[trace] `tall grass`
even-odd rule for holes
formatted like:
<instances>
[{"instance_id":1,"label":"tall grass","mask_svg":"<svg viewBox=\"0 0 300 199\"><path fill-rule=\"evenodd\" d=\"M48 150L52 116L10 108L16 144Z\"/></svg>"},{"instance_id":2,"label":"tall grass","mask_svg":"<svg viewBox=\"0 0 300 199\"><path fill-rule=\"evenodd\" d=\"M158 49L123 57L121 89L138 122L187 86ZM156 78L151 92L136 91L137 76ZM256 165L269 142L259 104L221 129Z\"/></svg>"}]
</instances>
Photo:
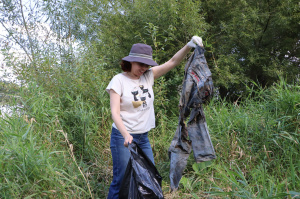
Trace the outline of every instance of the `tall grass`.
<instances>
[{"instance_id":1,"label":"tall grass","mask_svg":"<svg viewBox=\"0 0 300 199\"><path fill-rule=\"evenodd\" d=\"M295 198L299 197L300 183L299 131L300 119L300 87L299 83L291 85L282 80L269 89L253 90L249 88L249 96L238 102L232 103L222 100L213 100L205 108L206 117L213 143L218 157L215 161L196 164L191 154L179 190L175 193L169 193L169 163L167 151L177 126L177 111L169 111L177 108L163 107L163 100L156 111L157 128L151 131L149 135L153 149L157 167L163 178L163 188L166 198L279 198L288 197ZM89 87L77 88L79 90L67 90L63 87L52 90L50 86L46 87L34 84L20 90L20 101L11 103L22 103L22 111L0 119L0 198L105 198L112 178L112 163L109 146L111 124L108 95L104 91L106 84L93 82L93 89L97 95L92 98L80 94L82 90ZM70 77L68 81L73 84L78 81ZM164 100L159 94L157 99Z\"/></svg>"},{"instance_id":2,"label":"tall grass","mask_svg":"<svg viewBox=\"0 0 300 199\"><path fill-rule=\"evenodd\" d=\"M31 84L27 87L20 90L21 100L13 102L11 105L22 104L22 109L10 116L6 116L0 119L0 160L1 164L0 169L0 198L50 197L69 198L86 198L95 196L104 197L106 187L102 180L107 182L110 177L109 164L110 159L107 139L110 132L107 128L101 128L105 125L110 126L111 122L106 119L103 114L110 111L100 108L96 110L86 99L86 101L79 95L74 99L70 96L74 93L66 93L61 97L55 97L50 92L46 92L44 87ZM102 102L108 101L105 98ZM108 113L105 117L109 117Z\"/></svg>"},{"instance_id":3,"label":"tall grass","mask_svg":"<svg viewBox=\"0 0 300 199\"><path fill-rule=\"evenodd\" d=\"M279 83L274 85L268 89L253 90L249 88L250 96L239 102L233 103L229 103L225 101L212 101L210 105L206 107L206 115L207 121L218 158L211 166L203 169L199 172L192 168L189 169L186 176L182 182L183 188L191 193L206 194L212 196L218 196L224 198L281 198L289 196L294 197L299 197L300 183L300 160L299 155L300 149L299 144L300 132L299 128L300 122L300 89L299 82L293 85L288 85L282 78ZM191 189L189 184L193 184L195 188Z\"/></svg>"}]
</instances>

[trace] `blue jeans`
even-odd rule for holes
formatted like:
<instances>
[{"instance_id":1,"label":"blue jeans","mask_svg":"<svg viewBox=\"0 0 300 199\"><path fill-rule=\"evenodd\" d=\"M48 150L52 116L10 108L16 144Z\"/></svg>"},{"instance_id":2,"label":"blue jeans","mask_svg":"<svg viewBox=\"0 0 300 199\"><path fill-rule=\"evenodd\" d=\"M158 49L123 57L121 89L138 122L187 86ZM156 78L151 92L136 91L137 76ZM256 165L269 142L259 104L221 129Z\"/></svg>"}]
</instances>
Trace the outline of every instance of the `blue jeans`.
<instances>
[{"instance_id":1,"label":"blue jeans","mask_svg":"<svg viewBox=\"0 0 300 199\"><path fill-rule=\"evenodd\" d=\"M115 128L113 127L112 129L110 145L113 161L113 180L110 186L108 195L107 199L119 199L119 191L122 180L130 157L130 153L128 148L124 146L124 139L120 132ZM133 139L154 164L154 159L152 150L148 137L148 132L140 134L131 134L133 138Z\"/></svg>"}]
</instances>

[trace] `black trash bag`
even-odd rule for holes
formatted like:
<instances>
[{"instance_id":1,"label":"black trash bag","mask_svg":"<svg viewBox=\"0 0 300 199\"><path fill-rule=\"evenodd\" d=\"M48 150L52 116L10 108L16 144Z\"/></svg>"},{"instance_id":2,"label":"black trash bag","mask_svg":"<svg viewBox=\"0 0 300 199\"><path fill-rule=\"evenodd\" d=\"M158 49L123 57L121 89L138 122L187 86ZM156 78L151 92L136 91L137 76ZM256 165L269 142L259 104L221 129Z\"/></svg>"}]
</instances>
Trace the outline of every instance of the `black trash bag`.
<instances>
[{"instance_id":1,"label":"black trash bag","mask_svg":"<svg viewBox=\"0 0 300 199\"><path fill-rule=\"evenodd\" d=\"M119 199L163 199L163 193L161 187L162 178L158 172L155 166L152 162L143 151L139 147L134 141L132 144L129 144L128 148L131 154L124 176L120 189L119 194Z\"/></svg>"}]
</instances>

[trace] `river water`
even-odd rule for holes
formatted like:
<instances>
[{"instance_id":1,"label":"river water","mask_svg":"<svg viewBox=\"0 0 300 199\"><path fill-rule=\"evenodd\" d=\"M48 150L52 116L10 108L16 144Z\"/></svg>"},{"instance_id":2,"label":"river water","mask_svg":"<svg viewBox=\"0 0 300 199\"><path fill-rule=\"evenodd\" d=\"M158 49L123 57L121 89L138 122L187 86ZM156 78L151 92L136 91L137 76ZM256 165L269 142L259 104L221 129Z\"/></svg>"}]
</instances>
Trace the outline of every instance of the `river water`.
<instances>
[{"instance_id":1,"label":"river water","mask_svg":"<svg viewBox=\"0 0 300 199\"><path fill-rule=\"evenodd\" d=\"M21 81L19 81L11 68L6 66L4 58L4 57L0 52L0 82L4 83L14 83L20 86L21 85ZM21 108L21 106L11 106L6 104L4 99L7 97L4 91L4 94L3 91L0 90L0 117L4 117L6 115L11 116L14 112L16 109L18 113L18 108Z\"/></svg>"}]
</instances>

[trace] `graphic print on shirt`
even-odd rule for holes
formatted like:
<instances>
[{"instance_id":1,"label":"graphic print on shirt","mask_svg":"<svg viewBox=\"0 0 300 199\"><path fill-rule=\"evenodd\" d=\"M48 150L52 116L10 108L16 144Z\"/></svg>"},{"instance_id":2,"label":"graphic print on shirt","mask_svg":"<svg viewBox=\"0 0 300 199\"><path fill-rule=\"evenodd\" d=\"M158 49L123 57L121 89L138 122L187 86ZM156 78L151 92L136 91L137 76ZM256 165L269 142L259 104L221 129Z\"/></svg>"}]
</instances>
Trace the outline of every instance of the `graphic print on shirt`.
<instances>
[{"instance_id":1,"label":"graphic print on shirt","mask_svg":"<svg viewBox=\"0 0 300 199\"><path fill-rule=\"evenodd\" d=\"M133 100L132 103L134 107L134 108L138 108L139 106L143 105L143 109L147 107L147 103L146 101L147 97L150 98L151 98L151 96L149 92L149 90L144 88L144 85L139 85L139 87L134 87L134 88L131 92L133 96Z\"/></svg>"}]
</instances>

